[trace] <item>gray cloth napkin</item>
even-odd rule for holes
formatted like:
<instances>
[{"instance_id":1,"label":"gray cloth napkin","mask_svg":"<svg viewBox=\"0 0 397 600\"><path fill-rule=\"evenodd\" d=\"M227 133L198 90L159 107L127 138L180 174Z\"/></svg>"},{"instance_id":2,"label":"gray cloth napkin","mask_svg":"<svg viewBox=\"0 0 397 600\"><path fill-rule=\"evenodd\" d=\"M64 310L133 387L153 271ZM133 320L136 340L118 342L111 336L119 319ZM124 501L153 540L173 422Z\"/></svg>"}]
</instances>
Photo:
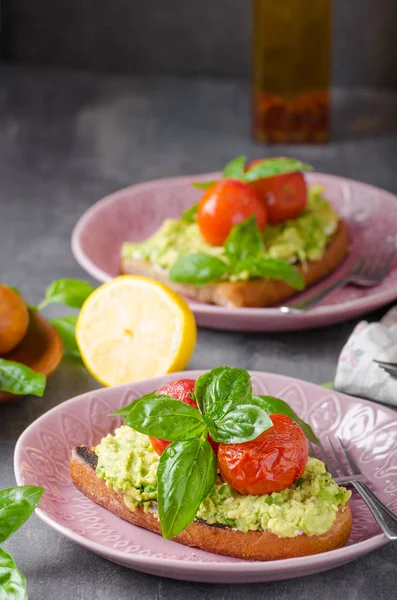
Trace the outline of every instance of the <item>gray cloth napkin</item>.
<instances>
[{"instance_id":1,"label":"gray cloth napkin","mask_svg":"<svg viewBox=\"0 0 397 600\"><path fill-rule=\"evenodd\" d=\"M372 359L397 363L397 305L385 315L380 322L369 323L363 320L357 325L344 347L339 358L334 386L339 391L358 396L370 398L397 407L397 381L380 368Z\"/></svg>"}]
</instances>

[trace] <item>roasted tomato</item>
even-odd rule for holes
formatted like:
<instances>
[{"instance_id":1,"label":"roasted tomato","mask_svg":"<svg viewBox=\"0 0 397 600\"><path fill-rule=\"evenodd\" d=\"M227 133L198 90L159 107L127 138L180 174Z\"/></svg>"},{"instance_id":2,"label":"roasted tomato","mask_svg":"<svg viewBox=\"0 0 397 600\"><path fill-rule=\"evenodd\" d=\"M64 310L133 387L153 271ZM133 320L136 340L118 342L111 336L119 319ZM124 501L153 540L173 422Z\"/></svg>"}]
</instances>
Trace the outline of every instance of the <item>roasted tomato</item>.
<instances>
[{"instance_id":1,"label":"roasted tomato","mask_svg":"<svg viewBox=\"0 0 397 600\"><path fill-rule=\"evenodd\" d=\"M174 381L164 385L156 391L156 394L165 394L181 401L197 409L197 404L192 397L195 387L195 380L191 379L182 379L180 380ZM148 436L154 449L157 454L161 455L171 442L161 439ZM209 441L215 453L217 453L218 448L218 444L209 437Z\"/></svg>"},{"instance_id":2,"label":"roasted tomato","mask_svg":"<svg viewBox=\"0 0 397 600\"><path fill-rule=\"evenodd\" d=\"M230 179L224 179L215 184L205 192L199 204L197 216L197 221L200 231L204 238L209 244L217 246L223 245L232 228L252 215L256 217L259 228L263 231L267 221L266 207L253 187L241 181Z\"/></svg>"},{"instance_id":3,"label":"roasted tomato","mask_svg":"<svg viewBox=\"0 0 397 600\"><path fill-rule=\"evenodd\" d=\"M290 219L296 218L305 208L307 204L307 187L303 175L296 172L260 179L249 184L255 188L261 198L265 201L267 210L268 220L269 224L278 224ZM258 160L251 163L247 166L248 170L263 160Z\"/></svg>"},{"instance_id":4,"label":"roasted tomato","mask_svg":"<svg viewBox=\"0 0 397 600\"><path fill-rule=\"evenodd\" d=\"M263 432L259 437L252 441L238 444L220 444L218 452L218 467L223 478L229 485L240 493L246 495L262 495L280 491L288 487L293 483L303 474L308 458L308 444L302 429L289 416L275 414L270 416L274 426Z\"/></svg>"}]
</instances>

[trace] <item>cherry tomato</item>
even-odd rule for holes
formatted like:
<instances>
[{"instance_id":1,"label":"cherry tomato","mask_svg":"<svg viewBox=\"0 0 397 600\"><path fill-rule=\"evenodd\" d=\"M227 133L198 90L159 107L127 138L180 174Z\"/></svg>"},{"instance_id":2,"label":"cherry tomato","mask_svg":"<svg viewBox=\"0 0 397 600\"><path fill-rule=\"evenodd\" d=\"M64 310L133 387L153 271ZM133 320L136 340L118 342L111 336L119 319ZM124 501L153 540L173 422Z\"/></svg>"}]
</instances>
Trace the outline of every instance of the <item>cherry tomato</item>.
<instances>
[{"instance_id":1,"label":"cherry tomato","mask_svg":"<svg viewBox=\"0 0 397 600\"><path fill-rule=\"evenodd\" d=\"M307 189L303 174L296 172L260 179L250 183L265 202L268 216L268 222L271 224L278 224L290 219L296 218L305 208L307 204ZM251 163L247 166L248 170L263 160L258 160Z\"/></svg>"},{"instance_id":2,"label":"cherry tomato","mask_svg":"<svg viewBox=\"0 0 397 600\"><path fill-rule=\"evenodd\" d=\"M199 204L197 216L197 221L200 231L204 238L209 244L217 246L223 245L232 228L252 215L256 217L259 228L263 231L267 221L266 209L263 202L253 187L241 181L230 179L224 179L215 184L205 192Z\"/></svg>"},{"instance_id":3,"label":"cherry tomato","mask_svg":"<svg viewBox=\"0 0 397 600\"><path fill-rule=\"evenodd\" d=\"M191 379L183 379L175 381L166 384L157 390L155 394L165 394L181 401L197 409L197 403L193 400L192 395L194 393L195 385L195 380ZM171 442L161 439L149 436L153 448L157 454L161 455ZM217 453L219 444L215 442L209 437L209 441L215 453Z\"/></svg>"},{"instance_id":4,"label":"cherry tomato","mask_svg":"<svg viewBox=\"0 0 397 600\"><path fill-rule=\"evenodd\" d=\"M262 495L280 491L288 487L303 474L308 458L308 444L302 429L289 416L275 414L270 416L274 426L263 432L259 437L252 441L239 444L220 444L218 452L218 467L223 478L228 484L240 493L246 495Z\"/></svg>"}]
</instances>

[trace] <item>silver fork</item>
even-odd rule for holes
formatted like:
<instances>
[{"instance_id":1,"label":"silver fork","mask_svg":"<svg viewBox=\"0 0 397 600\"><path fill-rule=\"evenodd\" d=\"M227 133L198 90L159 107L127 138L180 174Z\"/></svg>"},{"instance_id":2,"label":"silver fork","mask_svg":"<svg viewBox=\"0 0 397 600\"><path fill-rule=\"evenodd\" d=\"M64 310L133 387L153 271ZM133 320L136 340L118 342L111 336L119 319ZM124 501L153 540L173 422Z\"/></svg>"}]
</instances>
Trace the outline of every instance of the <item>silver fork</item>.
<instances>
[{"instance_id":1,"label":"silver fork","mask_svg":"<svg viewBox=\"0 0 397 600\"><path fill-rule=\"evenodd\" d=\"M380 283L389 271L394 257L394 253L391 249L386 254L384 253L374 256L364 256L357 261L350 272L345 277L331 285L324 288L318 292L306 298L286 306L279 307L279 310L283 313L301 314L314 307L332 292L350 283L360 287L373 287Z\"/></svg>"},{"instance_id":2,"label":"silver fork","mask_svg":"<svg viewBox=\"0 0 397 600\"><path fill-rule=\"evenodd\" d=\"M397 363L387 362L381 361L374 359L373 358L373 362L377 363L378 367L382 369L392 377L392 378L397 379Z\"/></svg>"},{"instance_id":3,"label":"silver fork","mask_svg":"<svg viewBox=\"0 0 397 600\"><path fill-rule=\"evenodd\" d=\"M368 487L364 482L365 477L362 473L340 438L336 438L339 444L339 449L343 455L348 467L347 467L328 435L327 440L331 454L339 468L334 467L323 445L320 443L319 449L328 470L338 483L344 484L349 483L355 488L369 508L379 526L387 538L391 540L397 540L397 516L392 513L377 497ZM312 444L309 442L311 456L317 457Z\"/></svg>"}]
</instances>

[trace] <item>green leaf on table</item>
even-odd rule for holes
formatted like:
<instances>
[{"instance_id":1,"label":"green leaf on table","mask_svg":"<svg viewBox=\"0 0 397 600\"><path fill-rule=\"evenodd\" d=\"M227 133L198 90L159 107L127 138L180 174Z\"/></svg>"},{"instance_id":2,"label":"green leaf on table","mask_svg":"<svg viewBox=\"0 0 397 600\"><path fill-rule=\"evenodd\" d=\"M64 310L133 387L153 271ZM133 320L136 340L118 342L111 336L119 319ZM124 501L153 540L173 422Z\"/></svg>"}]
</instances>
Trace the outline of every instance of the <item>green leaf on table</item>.
<instances>
[{"instance_id":1,"label":"green leaf on table","mask_svg":"<svg viewBox=\"0 0 397 600\"><path fill-rule=\"evenodd\" d=\"M225 367L217 367L201 376L196 380L195 387L195 398L202 414L211 419L215 419L223 416L233 408L250 402L252 395L252 389L250 376L247 371L239 368Z\"/></svg>"},{"instance_id":2,"label":"green leaf on table","mask_svg":"<svg viewBox=\"0 0 397 600\"><path fill-rule=\"evenodd\" d=\"M192 185L194 187L201 190L207 190L214 186L217 182L218 181L208 181L206 182L193 182Z\"/></svg>"},{"instance_id":3,"label":"green leaf on table","mask_svg":"<svg viewBox=\"0 0 397 600\"><path fill-rule=\"evenodd\" d=\"M85 281L74 279L60 279L51 283L51 285L47 288L44 300L37 306L37 310L41 310L48 305L52 303L59 304L64 304L73 308L80 309L87 298L94 291L94 287L92 285Z\"/></svg>"},{"instance_id":4,"label":"green leaf on table","mask_svg":"<svg viewBox=\"0 0 397 600\"><path fill-rule=\"evenodd\" d=\"M283 281L295 289L299 290L303 290L305 286L304 278L301 272L293 265L284 260L281 259L262 257L246 258L238 262L234 267L233 272L237 274L244 272L248 273L250 277L266 278L276 280Z\"/></svg>"},{"instance_id":5,"label":"green leaf on table","mask_svg":"<svg viewBox=\"0 0 397 600\"><path fill-rule=\"evenodd\" d=\"M252 400L257 406L261 408L269 414L282 414L290 417L299 425L305 434L308 440L316 444L319 444L319 440L313 431L310 425L301 419L289 405L289 404L282 400L281 399L269 396L265 396L253 395Z\"/></svg>"},{"instance_id":6,"label":"green leaf on table","mask_svg":"<svg viewBox=\"0 0 397 600\"><path fill-rule=\"evenodd\" d=\"M232 265L249 258L255 258L262 253L263 253L264 247L263 237L259 229L255 216L250 216L249 218L233 227L225 243L225 254Z\"/></svg>"},{"instance_id":7,"label":"green leaf on table","mask_svg":"<svg viewBox=\"0 0 397 600\"><path fill-rule=\"evenodd\" d=\"M216 457L208 441L200 437L186 441L174 442L166 448L160 458L157 474L158 482L158 499L159 517L162 530L162 534L165 539L172 539L192 523L202 501L210 492L216 480Z\"/></svg>"},{"instance_id":8,"label":"green leaf on table","mask_svg":"<svg viewBox=\"0 0 397 600\"><path fill-rule=\"evenodd\" d=\"M125 424L135 430L146 435L170 441L179 441L188 440L199 436L205 432L206 427L200 412L195 408L179 400L163 394L154 394L150 396L148 395L133 403L130 411L127 416Z\"/></svg>"},{"instance_id":9,"label":"green leaf on table","mask_svg":"<svg viewBox=\"0 0 397 600\"><path fill-rule=\"evenodd\" d=\"M0 391L7 392L18 395L28 395L43 396L46 385L46 377L41 373L36 372L28 367L20 363L0 358Z\"/></svg>"},{"instance_id":10,"label":"green leaf on table","mask_svg":"<svg viewBox=\"0 0 397 600\"><path fill-rule=\"evenodd\" d=\"M246 160L246 156L240 155L228 162L224 168L223 173L223 178L228 178L242 180L244 179L244 172Z\"/></svg>"},{"instance_id":11,"label":"green leaf on table","mask_svg":"<svg viewBox=\"0 0 397 600\"><path fill-rule=\"evenodd\" d=\"M228 266L224 261L217 257L203 253L197 253L183 256L176 261L170 270L168 278L172 281L188 284L201 285L206 285L212 282L221 280L228 273Z\"/></svg>"},{"instance_id":12,"label":"green leaf on table","mask_svg":"<svg viewBox=\"0 0 397 600\"><path fill-rule=\"evenodd\" d=\"M64 352L67 355L77 358L81 359L80 351L76 341L75 332L78 315L72 315L65 317L51 319L50 322L56 330L60 336L62 341Z\"/></svg>"},{"instance_id":13,"label":"green leaf on table","mask_svg":"<svg viewBox=\"0 0 397 600\"><path fill-rule=\"evenodd\" d=\"M26 580L22 573L19 570L14 560L10 555L0 548L0 600L27 600L28 598L26 587Z\"/></svg>"},{"instance_id":14,"label":"green leaf on table","mask_svg":"<svg viewBox=\"0 0 397 600\"><path fill-rule=\"evenodd\" d=\"M258 163L244 174L244 181L249 182L268 177L289 173L314 170L311 166L298 160L291 158L282 158L274 158L264 159L262 162Z\"/></svg>"},{"instance_id":15,"label":"green leaf on table","mask_svg":"<svg viewBox=\"0 0 397 600\"><path fill-rule=\"evenodd\" d=\"M274 426L267 412L260 407L254 404L245 404L235 407L221 416L218 415L213 419L203 416L213 441L230 444L247 442L257 438L264 431Z\"/></svg>"},{"instance_id":16,"label":"green leaf on table","mask_svg":"<svg viewBox=\"0 0 397 600\"><path fill-rule=\"evenodd\" d=\"M326 382L322 384L321 383L321 387L328 389L334 389L334 382L330 381L332 382Z\"/></svg>"},{"instance_id":17,"label":"green leaf on table","mask_svg":"<svg viewBox=\"0 0 397 600\"><path fill-rule=\"evenodd\" d=\"M198 206L198 203L197 203L191 207L184 212L181 217L181 221L188 223L192 223L196 222Z\"/></svg>"},{"instance_id":18,"label":"green leaf on table","mask_svg":"<svg viewBox=\"0 0 397 600\"><path fill-rule=\"evenodd\" d=\"M44 491L43 488L30 485L25 486L19 486L5 489L0 491L0 544L6 540L21 527L30 516L36 507Z\"/></svg>"}]
</instances>

